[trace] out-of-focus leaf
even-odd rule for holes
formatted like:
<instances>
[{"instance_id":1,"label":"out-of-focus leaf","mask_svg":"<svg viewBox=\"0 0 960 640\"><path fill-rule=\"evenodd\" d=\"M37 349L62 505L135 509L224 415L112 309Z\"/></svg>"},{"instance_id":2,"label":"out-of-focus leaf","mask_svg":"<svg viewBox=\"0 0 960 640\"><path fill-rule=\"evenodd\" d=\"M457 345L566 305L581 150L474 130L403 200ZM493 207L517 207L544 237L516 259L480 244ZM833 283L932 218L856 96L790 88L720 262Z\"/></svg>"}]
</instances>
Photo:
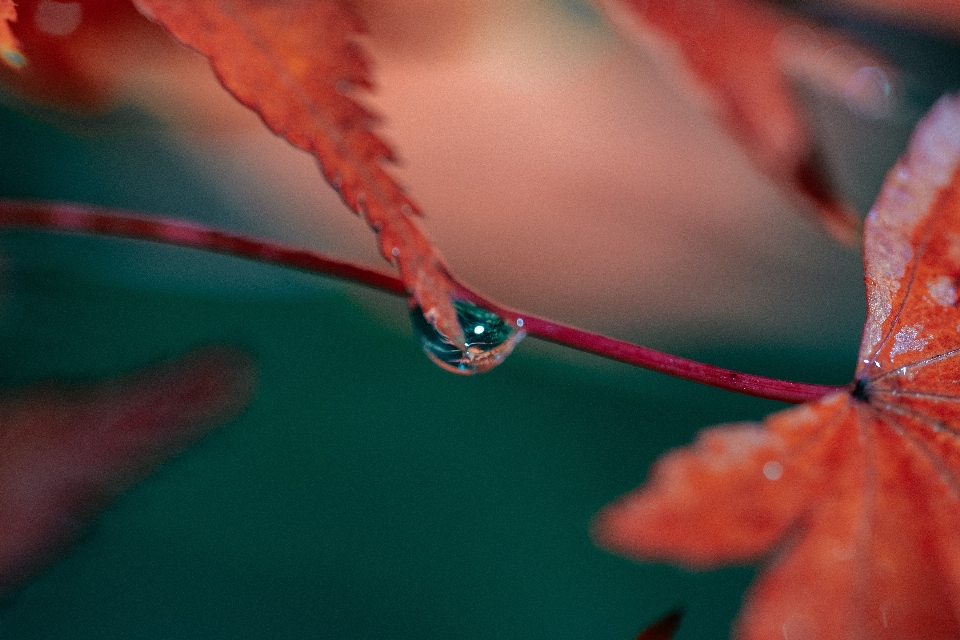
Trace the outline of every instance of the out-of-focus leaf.
<instances>
[{"instance_id":1,"label":"out-of-focus leaf","mask_svg":"<svg viewBox=\"0 0 960 640\"><path fill-rule=\"evenodd\" d=\"M124 489L166 459L236 413L250 399L253 379L252 365L244 356L232 350L207 348L174 361L113 380L90 384L49 384L5 393L0 399L0 593L8 592L49 562L73 540L86 521Z\"/></svg>"},{"instance_id":2,"label":"out-of-focus leaf","mask_svg":"<svg viewBox=\"0 0 960 640\"><path fill-rule=\"evenodd\" d=\"M25 61L18 42L16 38L11 31L10 27L10 23L15 22L17 18L17 13L13 0L0 0L0 56L7 65L17 69L21 68Z\"/></svg>"},{"instance_id":3,"label":"out-of-focus leaf","mask_svg":"<svg viewBox=\"0 0 960 640\"><path fill-rule=\"evenodd\" d=\"M865 227L864 252L869 310L852 391L770 416L763 425L735 425L706 430L692 447L671 452L656 464L649 484L606 509L597 520L596 535L603 545L632 556L669 560L699 568L765 559L767 566L751 589L739 623L738 636L751 640L783 638L960 638L960 313L957 289L960 273L960 96L942 99L916 129L908 151L891 172Z\"/></svg>"},{"instance_id":4,"label":"out-of-focus leaf","mask_svg":"<svg viewBox=\"0 0 960 640\"><path fill-rule=\"evenodd\" d=\"M158 27L142 17L128 0L79 0L71 2L61 2L50 0L17 0L19 18L13 28L28 63L18 71L0 68L0 82L27 99L58 107L85 111L101 109L108 106L112 91L122 78L151 57L158 57L168 39Z\"/></svg>"},{"instance_id":5,"label":"out-of-focus leaf","mask_svg":"<svg viewBox=\"0 0 960 640\"><path fill-rule=\"evenodd\" d=\"M883 73L884 64L837 37L805 21L753 0L600 0L612 23L631 41L649 50L668 63L668 72L680 77L741 143L760 168L790 194L817 213L821 223L841 241L855 242L860 219L835 191L822 164L813 136L802 115L790 84L792 75L799 73L839 89L848 100L858 101L866 111L876 111L889 98L877 84L884 79L861 71L868 68ZM831 54L813 62L811 48Z\"/></svg>"},{"instance_id":6,"label":"out-of-focus leaf","mask_svg":"<svg viewBox=\"0 0 960 640\"><path fill-rule=\"evenodd\" d=\"M348 1L334 0L274 2L266 0L135 0L142 12L166 27L179 40L208 57L222 84L242 103L257 111L270 129L317 157L328 181L337 189L348 206L366 219L378 234L382 254L397 266L413 298L440 332L462 347L465 341L450 298L456 287L440 257L414 221L419 209L384 167L395 158L391 149L371 130L378 119L351 96L357 90L371 87L367 60L357 40L364 27Z\"/></svg>"}]
</instances>

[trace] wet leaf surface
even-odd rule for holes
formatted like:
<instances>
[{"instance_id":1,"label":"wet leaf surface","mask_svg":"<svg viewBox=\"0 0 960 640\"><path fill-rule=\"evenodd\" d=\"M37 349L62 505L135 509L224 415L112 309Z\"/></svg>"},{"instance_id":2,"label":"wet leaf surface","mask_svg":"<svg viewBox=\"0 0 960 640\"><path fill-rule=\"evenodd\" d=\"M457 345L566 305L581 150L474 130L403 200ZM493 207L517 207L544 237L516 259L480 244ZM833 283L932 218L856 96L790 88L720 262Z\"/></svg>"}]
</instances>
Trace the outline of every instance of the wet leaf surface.
<instances>
[{"instance_id":1,"label":"wet leaf surface","mask_svg":"<svg viewBox=\"0 0 960 640\"><path fill-rule=\"evenodd\" d=\"M960 520L960 317L956 290L960 260L960 98L945 97L918 126L909 149L888 176L885 187L866 224L864 247L869 310L853 390L771 416L762 424L731 425L704 431L693 447L672 452L656 464L649 484L603 511L597 522L596 536L606 546L631 556L668 560L696 568L764 560L765 569L750 591L738 625L739 637L750 639L789 637L872 638L953 638L960 634L960 541L957 525Z\"/></svg>"}]
</instances>

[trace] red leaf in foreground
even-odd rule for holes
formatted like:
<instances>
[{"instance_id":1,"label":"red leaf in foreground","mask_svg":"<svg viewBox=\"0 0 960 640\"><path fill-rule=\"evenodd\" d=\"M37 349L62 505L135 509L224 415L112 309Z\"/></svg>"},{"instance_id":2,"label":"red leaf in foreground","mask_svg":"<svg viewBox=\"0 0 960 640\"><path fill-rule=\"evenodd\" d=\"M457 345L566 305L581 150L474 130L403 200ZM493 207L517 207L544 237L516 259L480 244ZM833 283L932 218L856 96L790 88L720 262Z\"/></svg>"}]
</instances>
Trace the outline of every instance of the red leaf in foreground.
<instances>
[{"instance_id":1,"label":"red leaf in foreground","mask_svg":"<svg viewBox=\"0 0 960 640\"><path fill-rule=\"evenodd\" d=\"M891 172L865 227L864 249L869 310L853 390L770 416L763 425L734 425L704 431L693 447L669 453L655 466L649 484L601 512L595 534L603 545L632 556L675 561L697 569L763 559L767 567L750 591L738 625L739 636L747 639L792 638L960 638L960 312L956 287L960 276L960 96L944 98L918 126L907 153Z\"/></svg>"},{"instance_id":2,"label":"red leaf in foreground","mask_svg":"<svg viewBox=\"0 0 960 640\"><path fill-rule=\"evenodd\" d=\"M75 537L83 523L128 485L146 474L165 459L237 412L249 400L253 381L251 363L237 352L223 349L204 349L174 361L106 382L81 385L44 385L0 397L0 593L8 592L54 558Z\"/></svg>"},{"instance_id":3,"label":"red leaf in foreground","mask_svg":"<svg viewBox=\"0 0 960 640\"><path fill-rule=\"evenodd\" d=\"M395 158L390 148L370 130L377 118L348 95L353 89L371 87L367 60L356 41L364 27L349 2L342 0L299 0L280 3L263 0L134 0L143 13L166 27L177 39L207 56L222 84L241 102L257 112L271 130L317 157L328 181L337 189L348 206L362 215L379 235L381 251L388 260L398 264L403 280L421 308L441 333L463 347L464 339L450 297L456 289L441 258L413 220L419 209L384 167Z\"/></svg>"},{"instance_id":4,"label":"red leaf in foreground","mask_svg":"<svg viewBox=\"0 0 960 640\"><path fill-rule=\"evenodd\" d=\"M707 106L728 127L763 171L818 213L820 221L838 238L850 244L855 241L859 224L858 216L840 199L826 179L811 133L799 110L788 73L815 74L817 83L826 84L870 112L883 108L887 95L873 82L881 72L880 64L842 41L800 19L750 0L684 0L680 1L602 0L601 4L615 26L638 45L652 48L654 53L681 69L669 69L678 76L692 82L695 95L706 97ZM860 73L859 82L847 82L862 69L873 69L874 75Z\"/></svg>"},{"instance_id":5,"label":"red leaf in foreground","mask_svg":"<svg viewBox=\"0 0 960 640\"><path fill-rule=\"evenodd\" d=\"M6 64L14 68L18 68L22 67L24 63L24 59L18 43L10 28L10 23L17 21L17 13L13 0L0 0L0 56Z\"/></svg>"}]
</instances>

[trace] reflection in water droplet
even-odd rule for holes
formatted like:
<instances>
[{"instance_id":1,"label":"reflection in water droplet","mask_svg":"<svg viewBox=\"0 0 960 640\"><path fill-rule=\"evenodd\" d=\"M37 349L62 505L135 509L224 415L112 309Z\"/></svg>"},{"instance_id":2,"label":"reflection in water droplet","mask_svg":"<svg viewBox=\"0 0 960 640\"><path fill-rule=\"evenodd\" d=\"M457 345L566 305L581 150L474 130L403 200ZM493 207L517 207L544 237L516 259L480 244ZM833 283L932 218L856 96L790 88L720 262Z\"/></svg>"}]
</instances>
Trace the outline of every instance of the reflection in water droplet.
<instances>
[{"instance_id":1,"label":"reflection in water droplet","mask_svg":"<svg viewBox=\"0 0 960 640\"><path fill-rule=\"evenodd\" d=\"M465 336L466 350L462 350L442 336L425 316L418 304L411 308L411 316L414 332L427 354L436 364L449 371L463 375L469 375L490 370L504 360L525 333L514 329L495 313L468 302L454 300L458 320Z\"/></svg>"}]
</instances>

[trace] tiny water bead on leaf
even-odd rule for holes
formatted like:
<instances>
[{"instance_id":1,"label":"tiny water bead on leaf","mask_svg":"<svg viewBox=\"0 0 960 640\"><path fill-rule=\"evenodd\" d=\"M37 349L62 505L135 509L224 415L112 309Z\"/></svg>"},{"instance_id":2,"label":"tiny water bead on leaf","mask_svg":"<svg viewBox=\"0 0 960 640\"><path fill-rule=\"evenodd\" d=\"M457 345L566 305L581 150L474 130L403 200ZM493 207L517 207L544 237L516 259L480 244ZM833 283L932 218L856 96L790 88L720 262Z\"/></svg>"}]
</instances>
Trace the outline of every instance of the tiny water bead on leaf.
<instances>
[{"instance_id":1,"label":"tiny water bead on leaf","mask_svg":"<svg viewBox=\"0 0 960 640\"><path fill-rule=\"evenodd\" d=\"M470 375L487 371L495 367L507 357L526 332L518 330L495 313L466 301L454 300L453 305L465 339L465 349L460 348L441 334L425 315L421 307L415 303L410 310L413 329L427 355L443 369L462 375ZM517 320L518 326L522 326L522 320Z\"/></svg>"}]
</instances>

